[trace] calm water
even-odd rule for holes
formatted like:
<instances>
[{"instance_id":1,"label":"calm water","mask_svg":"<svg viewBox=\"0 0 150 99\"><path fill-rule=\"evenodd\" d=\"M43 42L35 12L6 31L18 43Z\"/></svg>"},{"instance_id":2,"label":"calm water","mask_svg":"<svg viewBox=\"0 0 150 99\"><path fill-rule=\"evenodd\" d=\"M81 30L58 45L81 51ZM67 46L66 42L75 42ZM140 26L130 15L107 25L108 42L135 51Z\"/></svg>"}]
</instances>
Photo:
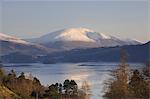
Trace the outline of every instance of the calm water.
<instances>
[{"instance_id":1,"label":"calm water","mask_svg":"<svg viewBox=\"0 0 150 99\"><path fill-rule=\"evenodd\" d=\"M19 74L21 72L25 72L25 74L30 74L30 73L34 76L38 77L43 85L47 86L57 82L64 83L62 82L66 79L72 79L76 81L79 86L80 87L83 81L86 80L91 86L91 90L92 94L91 99L102 99L104 83L104 81L108 79L109 77L109 71L115 68L117 68L116 67L118 63L67 63L49 64L42 64L36 63L34 64L5 64L5 67L6 71L9 71L13 69ZM140 68L141 64L139 63L130 63L132 69L133 68Z\"/></svg>"}]
</instances>

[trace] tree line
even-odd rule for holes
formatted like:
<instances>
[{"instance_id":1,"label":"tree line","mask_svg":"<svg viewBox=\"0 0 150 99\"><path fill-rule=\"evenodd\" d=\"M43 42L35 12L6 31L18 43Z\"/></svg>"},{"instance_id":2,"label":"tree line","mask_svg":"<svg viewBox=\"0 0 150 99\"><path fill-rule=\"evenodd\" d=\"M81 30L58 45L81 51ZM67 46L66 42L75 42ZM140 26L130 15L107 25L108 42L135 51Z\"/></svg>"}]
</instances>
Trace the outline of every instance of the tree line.
<instances>
[{"instance_id":1,"label":"tree line","mask_svg":"<svg viewBox=\"0 0 150 99\"><path fill-rule=\"evenodd\" d=\"M150 99L150 63L148 60L141 69L131 69L127 63L126 64L127 59L127 55L126 52L123 51L121 55L121 64L119 64L117 68L110 73L111 78L105 82L105 93L104 97L110 99Z\"/></svg>"},{"instance_id":2,"label":"tree line","mask_svg":"<svg viewBox=\"0 0 150 99\"><path fill-rule=\"evenodd\" d=\"M89 94L85 93L89 91L89 86L87 82L85 81L81 89L79 89L77 84L74 80L70 80L66 79L61 85L61 83L51 84L51 85L46 87L41 84L38 78L34 77L31 75L27 78L23 72L18 76L16 74L14 70L11 70L11 72L7 74L6 73L1 67L0 70L0 86L4 86L6 87L13 92L19 96L17 97L14 96L8 98L12 99L89 99ZM9 97L4 97L0 96L0 98L5 99L9 99L7 98Z\"/></svg>"}]
</instances>

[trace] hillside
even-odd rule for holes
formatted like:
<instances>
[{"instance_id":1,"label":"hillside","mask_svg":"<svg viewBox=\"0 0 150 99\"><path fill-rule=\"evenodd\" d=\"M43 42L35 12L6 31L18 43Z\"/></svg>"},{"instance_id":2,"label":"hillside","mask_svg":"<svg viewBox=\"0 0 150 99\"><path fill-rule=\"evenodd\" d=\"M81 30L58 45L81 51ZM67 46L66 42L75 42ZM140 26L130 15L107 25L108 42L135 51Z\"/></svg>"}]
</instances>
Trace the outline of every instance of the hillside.
<instances>
[{"instance_id":1,"label":"hillside","mask_svg":"<svg viewBox=\"0 0 150 99\"><path fill-rule=\"evenodd\" d=\"M13 92L6 87L2 85L0 85L0 99L13 99L11 98L15 99L14 98L16 99L18 96Z\"/></svg>"},{"instance_id":2,"label":"hillside","mask_svg":"<svg viewBox=\"0 0 150 99\"><path fill-rule=\"evenodd\" d=\"M68 62L119 62L120 60L120 54L122 50L125 50L127 52L128 56L128 61L131 62L144 62L150 60L149 58L150 54L149 49L150 44L149 42L145 44L133 45L127 45L123 46L109 47L91 48L83 49L75 49L67 51L58 52L52 53L45 55L35 56L37 57L32 56L32 54L26 54L17 52L2 56L1 59L2 62L7 63L33 63L37 62L44 63L56 63L63 62L61 63Z\"/></svg>"},{"instance_id":3,"label":"hillside","mask_svg":"<svg viewBox=\"0 0 150 99\"><path fill-rule=\"evenodd\" d=\"M54 49L47 48L39 44L32 43L28 42L16 37L4 34L5 33L0 33L0 56L3 55L9 54L11 53L18 52L26 54L39 55L47 54L47 53L55 51Z\"/></svg>"},{"instance_id":4,"label":"hillside","mask_svg":"<svg viewBox=\"0 0 150 99\"><path fill-rule=\"evenodd\" d=\"M68 51L57 53L50 54L46 56L40 58L39 60L41 60L47 63L49 62L47 61L62 62L99 62L119 62L120 60L120 54L122 50L125 50L127 52L128 56L128 61L131 62L144 62L148 60L150 60L149 58L150 54L149 50L150 44L150 42L147 43L142 45L132 45L120 46L104 48L99 48L83 49L76 49L69 51Z\"/></svg>"}]
</instances>

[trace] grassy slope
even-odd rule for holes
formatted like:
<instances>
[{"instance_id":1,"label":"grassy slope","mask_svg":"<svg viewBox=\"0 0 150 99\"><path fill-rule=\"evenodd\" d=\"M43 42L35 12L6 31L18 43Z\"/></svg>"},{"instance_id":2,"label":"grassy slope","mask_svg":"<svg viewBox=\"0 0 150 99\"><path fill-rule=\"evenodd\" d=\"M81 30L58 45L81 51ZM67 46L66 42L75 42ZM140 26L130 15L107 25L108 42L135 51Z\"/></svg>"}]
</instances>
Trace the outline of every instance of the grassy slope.
<instances>
[{"instance_id":1,"label":"grassy slope","mask_svg":"<svg viewBox=\"0 0 150 99\"><path fill-rule=\"evenodd\" d=\"M6 87L2 85L2 87L0 84L0 99L7 99L18 98L18 96L13 92Z\"/></svg>"}]
</instances>

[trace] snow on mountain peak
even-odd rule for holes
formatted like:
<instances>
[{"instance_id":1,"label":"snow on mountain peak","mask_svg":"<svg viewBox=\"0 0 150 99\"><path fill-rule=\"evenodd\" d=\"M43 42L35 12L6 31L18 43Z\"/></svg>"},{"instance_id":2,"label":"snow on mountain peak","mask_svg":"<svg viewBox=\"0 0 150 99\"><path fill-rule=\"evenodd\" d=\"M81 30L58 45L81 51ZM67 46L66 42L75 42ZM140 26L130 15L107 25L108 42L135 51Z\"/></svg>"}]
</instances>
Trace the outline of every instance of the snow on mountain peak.
<instances>
[{"instance_id":1,"label":"snow on mountain peak","mask_svg":"<svg viewBox=\"0 0 150 99\"><path fill-rule=\"evenodd\" d=\"M16 43L29 44L29 42L27 42L16 37L10 36L3 33L0 33L0 40L7 41L15 42Z\"/></svg>"},{"instance_id":2,"label":"snow on mountain peak","mask_svg":"<svg viewBox=\"0 0 150 99\"><path fill-rule=\"evenodd\" d=\"M94 32L93 31L85 28L68 28L70 29L65 29L61 31L59 35L58 34L55 38L56 42L57 40L60 41L58 40L69 41L80 41L91 42L95 42L93 40L87 37L86 33L90 32Z\"/></svg>"},{"instance_id":3,"label":"snow on mountain peak","mask_svg":"<svg viewBox=\"0 0 150 99\"><path fill-rule=\"evenodd\" d=\"M90 29L84 28L66 28L68 29L64 29L54 32L50 33L39 38L37 42L49 42L64 41L76 41L91 42L96 42L97 40L104 39L111 39L111 37L106 35L105 34L96 32Z\"/></svg>"},{"instance_id":4,"label":"snow on mountain peak","mask_svg":"<svg viewBox=\"0 0 150 99\"><path fill-rule=\"evenodd\" d=\"M93 30L85 28L79 27L81 28L72 28L62 29L66 32L71 33L81 33L79 32L83 33L90 32L95 32Z\"/></svg>"},{"instance_id":5,"label":"snow on mountain peak","mask_svg":"<svg viewBox=\"0 0 150 99\"><path fill-rule=\"evenodd\" d=\"M110 39L112 37L108 36L102 33L99 33L94 31L90 29L87 29L87 28L70 28L63 31L66 31L68 33L72 34L73 35L77 34L80 35L80 34L84 34L85 36L88 36L90 38L90 36L89 35L91 35L93 37L97 38L98 37L102 39ZM88 34L90 34L88 35Z\"/></svg>"}]
</instances>

